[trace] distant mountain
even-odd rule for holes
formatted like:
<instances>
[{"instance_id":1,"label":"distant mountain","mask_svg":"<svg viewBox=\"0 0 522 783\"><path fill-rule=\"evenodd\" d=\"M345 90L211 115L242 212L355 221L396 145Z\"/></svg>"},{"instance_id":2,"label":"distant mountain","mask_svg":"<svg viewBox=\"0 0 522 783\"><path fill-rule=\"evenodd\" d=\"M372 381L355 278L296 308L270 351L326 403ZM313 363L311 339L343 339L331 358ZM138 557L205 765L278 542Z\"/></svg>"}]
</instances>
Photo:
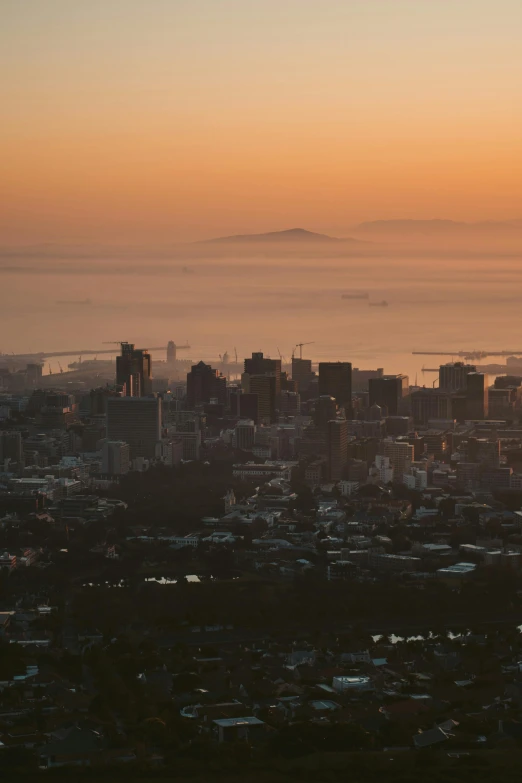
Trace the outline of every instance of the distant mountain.
<instances>
[{"instance_id":1,"label":"distant mountain","mask_svg":"<svg viewBox=\"0 0 522 783\"><path fill-rule=\"evenodd\" d=\"M422 235L431 237L458 236L463 237L477 235L518 236L522 227L519 221L484 221L472 223L441 219L423 220L407 219L405 220L380 220L364 222L352 228L353 233L382 237L387 236Z\"/></svg>"},{"instance_id":2,"label":"distant mountain","mask_svg":"<svg viewBox=\"0 0 522 783\"><path fill-rule=\"evenodd\" d=\"M323 234L309 231L302 228L292 228L294 229L258 234L235 235L222 237L204 241L205 244L216 243L280 243L301 242L305 243L346 242L357 242L357 240L351 238L343 239L333 237Z\"/></svg>"}]
</instances>

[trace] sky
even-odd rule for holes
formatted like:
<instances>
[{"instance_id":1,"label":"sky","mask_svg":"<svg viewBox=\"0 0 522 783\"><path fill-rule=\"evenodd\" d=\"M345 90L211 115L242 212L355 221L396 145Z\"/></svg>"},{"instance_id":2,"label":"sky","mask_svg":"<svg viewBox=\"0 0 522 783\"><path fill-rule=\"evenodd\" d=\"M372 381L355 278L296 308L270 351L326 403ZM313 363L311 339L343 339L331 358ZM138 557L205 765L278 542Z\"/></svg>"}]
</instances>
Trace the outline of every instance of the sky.
<instances>
[{"instance_id":1,"label":"sky","mask_svg":"<svg viewBox=\"0 0 522 783\"><path fill-rule=\"evenodd\" d=\"M0 0L0 244L65 243L147 244L192 241L219 235L276 230L298 226L342 235L360 221L384 218L522 219L522 3L518 0L177 0Z\"/></svg>"}]
</instances>

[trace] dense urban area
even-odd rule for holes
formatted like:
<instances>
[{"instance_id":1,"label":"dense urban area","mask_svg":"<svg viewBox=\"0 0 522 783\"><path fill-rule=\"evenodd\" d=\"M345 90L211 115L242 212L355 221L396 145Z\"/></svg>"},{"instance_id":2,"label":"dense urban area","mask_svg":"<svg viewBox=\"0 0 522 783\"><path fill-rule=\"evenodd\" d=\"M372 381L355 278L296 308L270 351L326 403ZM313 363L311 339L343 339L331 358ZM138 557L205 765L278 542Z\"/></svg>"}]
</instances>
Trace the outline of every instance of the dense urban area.
<instances>
[{"instance_id":1,"label":"dense urban area","mask_svg":"<svg viewBox=\"0 0 522 783\"><path fill-rule=\"evenodd\" d=\"M123 341L117 360L80 360L65 371L44 374L41 358L0 355L0 773L3 779L159 779L340 780L487 779L500 771L504 780L519 779L522 766L522 358L509 356L497 375L472 362L483 357L472 353L436 368L435 381L421 387L406 376L355 368L348 361L312 363L298 343L289 362L254 353L242 362L223 354L213 366L179 358L176 344L169 341L164 359Z\"/></svg>"}]
</instances>

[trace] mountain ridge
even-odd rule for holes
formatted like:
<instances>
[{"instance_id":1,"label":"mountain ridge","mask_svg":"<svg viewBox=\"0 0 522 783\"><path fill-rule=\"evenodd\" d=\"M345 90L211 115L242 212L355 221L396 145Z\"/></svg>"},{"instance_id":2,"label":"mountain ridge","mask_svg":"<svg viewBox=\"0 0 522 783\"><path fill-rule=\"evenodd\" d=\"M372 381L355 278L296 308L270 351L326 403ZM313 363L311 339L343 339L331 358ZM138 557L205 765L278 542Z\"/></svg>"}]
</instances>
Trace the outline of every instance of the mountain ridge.
<instances>
[{"instance_id":1,"label":"mountain ridge","mask_svg":"<svg viewBox=\"0 0 522 783\"><path fill-rule=\"evenodd\" d=\"M302 228L294 228L284 230L253 234L241 234L214 238L198 242L194 244L246 243L255 242L325 242L333 243L346 242L351 242L355 243L360 241L351 237L343 238L333 237L328 235L310 231Z\"/></svg>"}]
</instances>

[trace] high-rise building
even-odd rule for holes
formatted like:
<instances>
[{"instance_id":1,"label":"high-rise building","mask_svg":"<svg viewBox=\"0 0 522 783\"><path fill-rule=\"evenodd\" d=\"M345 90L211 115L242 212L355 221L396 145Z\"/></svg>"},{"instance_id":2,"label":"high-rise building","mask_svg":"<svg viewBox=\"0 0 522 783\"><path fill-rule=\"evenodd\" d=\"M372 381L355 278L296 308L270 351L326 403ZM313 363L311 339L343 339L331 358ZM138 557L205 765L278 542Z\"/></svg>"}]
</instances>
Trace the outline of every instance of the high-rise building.
<instances>
[{"instance_id":1,"label":"high-rise building","mask_svg":"<svg viewBox=\"0 0 522 783\"><path fill-rule=\"evenodd\" d=\"M121 441L112 441L106 440L102 447L102 463L101 467L102 473L110 475L124 475L129 471L130 465L130 447L128 443Z\"/></svg>"},{"instance_id":2,"label":"high-rise building","mask_svg":"<svg viewBox=\"0 0 522 783\"><path fill-rule=\"evenodd\" d=\"M280 411L283 413L295 415L299 414L300 410L300 396L298 392L282 390L280 397Z\"/></svg>"},{"instance_id":3,"label":"high-rise building","mask_svg":"<svg viewBox=\"0 0 522 783\"><path fill-rule=\"evenodd\" d=\"M193 410L197 406L209 403L211 399L216 399L219 403L226 404L227 400L227 393L226 380L225 376L221 375L218 370L201 361L197 364L192 366L190 373L187 374L187 406L189 410Z\"/></svg>"},{"instance_id":4,"label":"high-rise building","mask_svg":"<svg viewBox=\"0 0 522 783\"><path fill-rule=\"evenodd\" d=\"M328 422L327 431L327 460L329 480L334 481L341 480L348 462L348 425L346 420L337 419Z\"/></svg>"},{"instance_id":5,"label":"high-rise building","mask_svg":"<svg viewBox=\"0 0 522 783\"><path fill-rule=\"evenodd\" d=\"M281 388L281 359L273 359L265 357L262 352L254 352L251 358L244 359L244 372L250 376L257 375L272 375L276 378L275 385L275 394L279 395Z\"/></svg>"},{"instance_id":6,"label":"high-rise building","mask_svg":"<svg viewBox=\"0 0 522 783\"><path fill-rule=\"evenodd\" d=\"M31 363L27 364L26 371L26 378L28 386L38 386L42 378L42 372L43 368L41 363Z\"/></svg>"},{"instance_id":7,"label":"high-rise building","mask_svg":"<svg viewBox=\"0 0 522 783\"><path fill-rule=\"evenodd\" d=\"M476 372L476 367L473 365L468 365L461 362L452 362L440 365L439 372L439 389L448 393L453 393L465 390L467 387L467 374Z\"/></svg>"},{"instance_id":8,"label":"high-rise building","mask_svg":"<svg viewBox=\"0 0 522 783\"><path fill-rule=\"evenodd\" d=\"M330 420L336 419L337 415L337 403L335 397L328 395L323 395L315 400L314 415L314 422L317 427L326 428Z\"/></svg>"},{"instance_id":9,"label":"high-rise building","mask_svg":"<svg viewBox=\"0 0 522 783\"><path fill-rule=\"evenodd\" d=\"M0 469L2 468L6 460L10 460L13 462L20 463L22 459L22 436L20 431L10 430L0 431Z\"/></svg>"},{"instance_id":10,"label":"high-rise building","mask_svg":"<svg viewBox=\"0 0 522 783\"><path fill-rule=\"evenodd\" d=\"M166 359L167 365L172 365L176 362L177 354L177 348L175 343L171 339L167 345L167 354Z\"/></svg>"},{"instance_id":11,"label":"high-rise building","mask_svg":"<svg viewBox=\"0 0 522 783\"><path fill-rule=\"evenodd\" d=\"M254 444L256 429L255 421L249 420L241 420L237 422L234 431L234 446L239 449L246 450L251 450Z\"/></svg>"},{"instance_id":12,"label":"high-rise building","mask_svg":"<svg viewBox=\"0 0 522 783\"><path fill-rule=\"evenodd\" d=\"M430 420L451 420L452 412L451 398L449 394L436 388L423 388L411 393L411 402L412 414L415 425L422 425L426 426Z\"/></svg>"},{"instance_id":13,"label":"high-rise building","mask_svg":"<svg viewBox=\"0 0 522 783\"><path fill-rule=\"evenodd\" d=\"M414 459L414 446L405 441L387 439L382 442L381 453L386 457L388 457L394 470L394 474L400 481L403 474L408 472Z\"/></svg>"},{"instance_id":14,"label":"high-rise building","mask_svg":"<svg viewBox=\"0 0 522 783\"><path fill-rule=\"evenodd\" d=\"M386 408L386 412L388 416L396 416L399 411L400 400L409 394L409 381L408 376L400 374L398 375L385 375L381 377L369 378L368 382L369 394L369 405L378 405L382 408Z\"/></svg>"},{"instance_id":15,"label":"high-rise building","mask_svg":"<svg viewBox=\"0 0 522 783\"><path fill-rule=\"evenodd\" d=\"M107 438L111 441L122 441L129 444L131 460L140 457L151 459L156 456L157 445L161 438L161 426L162 416L161 399L157 397L108 397L107 402Z\"/></svg>"},{"instance_id":16,"label":"high-rise building","mask_svg":"<svg viewBox=\"0 0 522 783\"><path fill-rule=\"evenodd\" d=\"M319 365L319 396L328 395L334 397L337 403L340 407L344 407L347 419L352 418L352 387L351 383L352 369L351 363L347 362L321 362Z\"/></svg>"},{"instance_id":17,"label":"high-rise building","mask_svg":"<svg viewBox=\"0 0 522 783\"><path fill-rule=\"evenodd\" d=\"M275 417L277 397L277 378L275 374L270 375L265 374L261 375L249 375L249 393L257 395L258 409L258 423L263 424L267 424L275 421Z\"/></svg>"},{"instance_id":18,"label":"high-rise building","mask_svg":"<svg viewBox=\"0 0 522 783\"><path fill-rule=\"evenodd\" d=\"M467 383L466 390L466 411L468 419L473 420L485 419L488 415L488 375L483 373L473 372L469 372L466 378Z\"/></svg>"},{"instance_id":19,"label":"high-rise building","mask_svg":"<svg viewBox=\"0 0 522 783\"><path fill-rule=\"evenodd\" d=\"M292 359L292 379L298 382L298 392L306 392L314 375L312 371L312 360L304 359L293 356Z\"/></svg>"},{"instance_id":20,"label":"high-rise building","mask_svg":"<svg viewBox=\"0 0 522 783\"><path fill-rule=\"evenodd\" d=\"M147 350L139 349L135 349L134 344L123 342L121 344L121 355L116 358L116 383L125 387L125 396L130 397L139 397L151 394L152 388L151 357Z\"/></svg>"}]
</instances>

